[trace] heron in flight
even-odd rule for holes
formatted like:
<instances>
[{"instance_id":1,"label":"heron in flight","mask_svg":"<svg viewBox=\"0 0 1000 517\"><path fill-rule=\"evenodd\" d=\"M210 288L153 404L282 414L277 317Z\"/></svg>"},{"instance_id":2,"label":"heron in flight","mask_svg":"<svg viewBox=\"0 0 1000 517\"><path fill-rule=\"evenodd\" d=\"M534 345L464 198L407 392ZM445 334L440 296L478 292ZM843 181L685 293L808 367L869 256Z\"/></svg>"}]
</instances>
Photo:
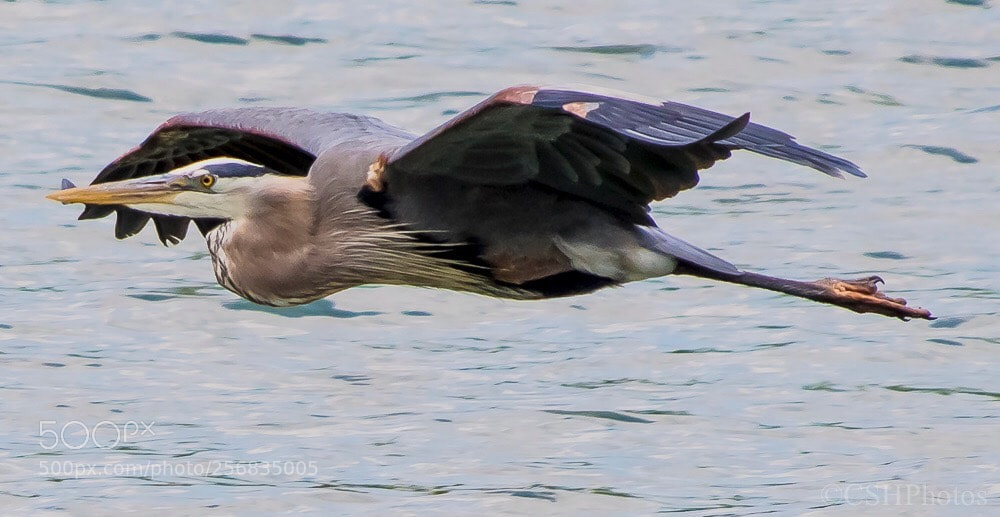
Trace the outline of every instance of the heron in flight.
<instances>
[{"instance_id":1,"label":"heron in flight","mask_svg":"<svg viewBox=\"0 0 1000 517\"><path fill-rule=\"evenodd\" d=\"M85 188L63 180L63 189L47 196L57 202L86 204L80 220L116 214L115 235L120 239L137 234L151 219L164 245L182 241L192 220L205 237L219 284L252 302L274 306L300 305L361 284L389 284L434 287L513 299L538 299L583 294L605 287L669 274L689 275L771 290L863 312L902 318L931 318L930 312L878 291L879 276L851 280L793 281L740 270L731 263L660 229L649 213L649 202L669 198L698 184L699 172L739 149L804 165L833 176L866 176L854 163L796 143L790 135L749 121L749 113L735 118L680 103L651 104L585 92L522 86L502 90L420 138L372 117L284 108L237 108L178 115L165 122L137 147L112 162Z\"/></svg>"}]
</instances>

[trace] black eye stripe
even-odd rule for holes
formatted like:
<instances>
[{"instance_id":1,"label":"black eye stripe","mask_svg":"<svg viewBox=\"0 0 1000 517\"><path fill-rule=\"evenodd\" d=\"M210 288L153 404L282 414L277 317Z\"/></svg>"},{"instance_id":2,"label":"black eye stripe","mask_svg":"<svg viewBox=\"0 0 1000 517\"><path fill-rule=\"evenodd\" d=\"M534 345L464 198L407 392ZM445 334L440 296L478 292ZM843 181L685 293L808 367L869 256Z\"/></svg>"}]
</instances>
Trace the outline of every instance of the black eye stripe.
<instances>
[{"instance_id":1,"label":"black eye stripe","mask_svg":"<svg viewBox=\"0 0 1000 517\"><path fill-rule=\"evenodd\" d=\"M246 163L218 163L203 166L201 169L218 177L258 177L263 175L267 172L267 168L259 165Z\"/></svg>"}]
</instances>

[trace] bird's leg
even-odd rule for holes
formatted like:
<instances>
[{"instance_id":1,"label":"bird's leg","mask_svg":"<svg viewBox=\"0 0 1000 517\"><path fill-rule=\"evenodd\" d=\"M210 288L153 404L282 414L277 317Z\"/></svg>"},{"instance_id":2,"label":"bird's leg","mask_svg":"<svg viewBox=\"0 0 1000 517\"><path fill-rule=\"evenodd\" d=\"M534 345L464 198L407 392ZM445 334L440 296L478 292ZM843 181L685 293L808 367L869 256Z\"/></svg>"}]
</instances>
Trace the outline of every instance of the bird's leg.
<instances>
[{"instance_id":1,"label":"bird's leg","mask_svg":"<svg viewBox=\"0 0 1000 517\"><path fill-rule=\"evenodd\" d=\"M721 273L681 262L673 274L686 274L766 289L843 307L859 313L875 313L907 320L911 318L935 319L927 309L908 307L905 299L889 297L878 290L877 283L885 283L878 275L852 280L826 278L813 282L806 282L780 278L749 272L731 273Z\"/></svg>"}]
</instances>

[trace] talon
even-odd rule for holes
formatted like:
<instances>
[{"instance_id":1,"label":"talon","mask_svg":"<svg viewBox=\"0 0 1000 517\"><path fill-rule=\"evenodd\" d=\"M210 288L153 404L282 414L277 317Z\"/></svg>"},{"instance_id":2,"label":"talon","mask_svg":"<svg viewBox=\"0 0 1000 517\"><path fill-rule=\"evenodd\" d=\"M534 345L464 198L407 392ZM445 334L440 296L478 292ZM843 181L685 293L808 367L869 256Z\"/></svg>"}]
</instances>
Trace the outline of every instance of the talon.
<instances>
[{"instance_id":1,"label":"talon","mask_svg":"<svg viewBox=\"0 0 1000 517\"><path fill-rule=\"evenodd\" d=\"M913 317L928 319L933 319L931 313L925 309L908 307L906 299L890 297L878 290L878 283L886 283L878 275L852 280L843 280L832 278L825 278L814 283L827 291L824 300L858 312L874 312L890 316L894 316L906 319Z\"/></svg>"},{"instance_id":2,"label":"talon","mask_svg":"<svg viewBox=\"0 0 1000 517\"><path fill-rule=\"evenodd\" d=\"M869 277L853 280L844 280L833 278L825 278L815 282L835 292L850 293L858 293L866 295L878 295L878 291L876 277Z\"/></svg>"},{"instance_id":3,"label":"talon","mask_svg":"<svg viewBox=\"0 0 1000 517\"><path fill-rule=\"evenodd\" d=\"M877 285L881 283L881 284L885 284L884 280L879 276L874 275L866 277L860 278L853 280L839 280L847 284L859 285L863 285L871 289L877 290Z\"/></svg>"},{"instance_id":4,"label":"talon","mask_svg":"<svg viewBox=\"0 0 1000 517\"><path fill-rule=\"evenodd\" d=\"M875 313L887 316L905 319L913 318L934 319L930 311L919 307L907 307L907 300L888 296L878 290L878 283L886 283L880 276L872 276L851 280L844 280L833 278L825 278L811 282L805 282L774 277L745 271L733 277L722 276L722 279L753 287L759 287L845 308L860 313Z\"/></svg>"}]
</instances>

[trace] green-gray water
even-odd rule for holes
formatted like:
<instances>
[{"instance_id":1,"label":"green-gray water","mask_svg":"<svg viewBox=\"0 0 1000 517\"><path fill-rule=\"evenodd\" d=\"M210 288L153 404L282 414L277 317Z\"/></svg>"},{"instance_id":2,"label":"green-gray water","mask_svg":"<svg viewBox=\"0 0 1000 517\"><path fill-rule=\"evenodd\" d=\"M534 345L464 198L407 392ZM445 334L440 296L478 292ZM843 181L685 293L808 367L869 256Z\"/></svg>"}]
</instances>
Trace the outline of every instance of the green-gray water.
<instances>
[{"instance_id":1,"label":"green-gray water","mask_svg":"<svg viewBox=\"0 0 1000 517\"><path fill-rule=\"evenodd\" d=\"M853 513L993 514L1000 503L1000 318L1000 143L1000 7L994 2L929 0L733 1L167 2L0 2L0 513L261 513L328 510L335 514L486 515ZM686 278L658 279L568 300L520 303L431 290L379 287L354 289L298 309L265 309L241 300L216 285L202 241L193 230L182 246L162 248L150 229L124 242L113 240L112 219L76 222L78 210L42 199L65 176L80 185L173 113L226 106L285 105L368 113L413 130L427 130L500 88L518 83L587 84L743 114L860 164L871 178L836 180L810 170L742 153L702 174L702 185L654 208L661 226L746 268L801 279L883 273L889 291L935 311L940 320L903 323L758 291Z\"/></svg>"}]
</instances>

